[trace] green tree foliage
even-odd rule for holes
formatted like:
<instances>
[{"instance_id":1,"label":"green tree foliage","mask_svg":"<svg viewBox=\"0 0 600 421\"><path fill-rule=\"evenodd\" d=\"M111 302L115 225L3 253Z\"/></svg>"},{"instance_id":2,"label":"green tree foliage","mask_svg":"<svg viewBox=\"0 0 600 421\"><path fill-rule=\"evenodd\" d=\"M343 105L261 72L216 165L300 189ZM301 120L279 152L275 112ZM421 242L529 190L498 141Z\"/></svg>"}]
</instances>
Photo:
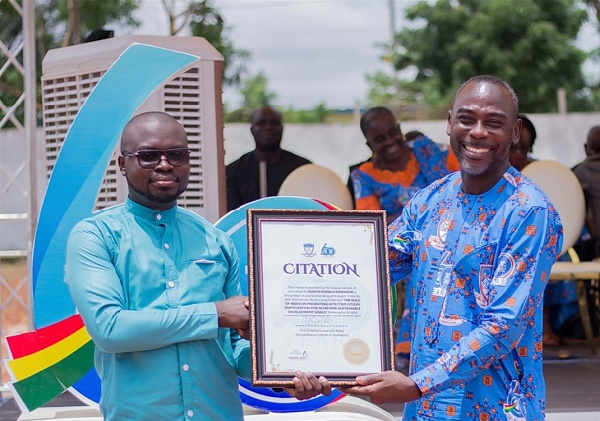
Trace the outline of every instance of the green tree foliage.
<instances>
[{"instance_id":1,"label":"green tree foliage","mask_svg":"<svg viewBox=\"0 0 600 421\"><path fill-rule=\"evenodd\" d=\"M48 50L63 46L81 43L89 34L92 30L99 29L109 24L130 25L138 25L132 14L139 4L138 0L39 0L35 2L36 72L36 80L40 81L41 71L41 63ZM22 19L8 1L0 1L0 40L11 48L16 47L22 38ZM23 86L23 77L13 64L0 76L0 99L4 104L13 105L22 94ZM0 55L0 68L8 61L4 55ZM16 111L18 118L22 121L22 107ZM41 98L38 87L38 109L41 108Z\"/></svg>"},{"instance_id":2,"label":"green tree foliage","mask_svg":"<svg viewBox=\"0 0 600 421\"><path fill-rule=\"evenodd\" d=\"M268 80L262 71L259 71L256 75L248 78L243 81L240 88L240 92L243 98L243 102L241 108L232 111L226 114L225 119L226 122L245 122L250 121L251 115L254 110L265 105L270 105L277 95L268 89Z\"/></svg>"},{"instance_id":3,"label":"green tree foliage","mask_svg":"<svg viewBox=\"0 0 600 421\"><path fill-rule=\"evenodd\" d=\"M225 118L225 122L250 122L253 111L265 105L273 105L273 101L276 97L275 93L268 88L268 80L263 72L259 71L256 75L248 78L243 81L240 90L243 99L241 108L226 113ZM333 113L326 108L324 104L320 104L311 109L305 110L296 110L291 107L282 111L283 119L285 123L320 123L325 122L326 118Z\"/></svg>"},{"instance_id":4,"label":"green tree foliage","mask_svg":"<svg viewBox=\"0 0 600 421\"><path fill-rule=\"evenodd\" d=\"M600 0L584 0L590 9L592 14L594 15L594 23L597 31L600 35ZM600 107L600 73L596 72L596 78L593 82L595 85L591 86L592 94L595 98L596 110ZM600 66L600 46L596 47L596 48L589 52L589 57L590 59L596 67Z\"/></svg>"},{"instance_id":5,"label":"green tree foliage","mask_svg":"<svg viewBox=\"0 0 600 421\"><path fill-rule=\"evenodd\" d=\"M9 64L7 55L3 51L0 55L0 121L4 120L6 114L4 110L14 104L22 93L23 78L20 72L15 69L14 64ZM9 2L0 2L0 41L11 54L16 54L18 50L18 44L23 38L19 36L21 29L21 18ZM13 125L11 121L5 121L3 127L12 127ZM21 117L20 122L24 121ZM22 106L21 110L17 110L22 112Z\"/></svg>"},{"instance_id":6,"label":"green tree foliage","mask_svg":"<svg viewBox=\"0 0 600 421\"><path fill-rule=\"evenodd\" d=\"M243 108L252 109L258 108L264 105L270 105L277 95L268 89L268 82L266 77L261 70L258 74L246 80L240 90L243 97Z\"/></svg>"},{"instance_id":7,"label":"green tree foliage","mask_svg":"<svg viewBox=\"0 0 600 421\"><path fill-rule=\"evenodd\" d=\"M82 43L93 30L117 25L120 27L137 26L141 23L133 18L134 11L139 7L142 0L37 0L36 5L36 41L37 81L41 78L41 63L48 50L58 47ZM228 30L222 17L209 0L194 1L180 0L161 0L170 22L169 35L175 35L187 29L192 35L206 38L224 57L223 82L227 85L238 85L246 70L246 62L250 56L247 51L235 48L228 36ZM0 40L10 47L12 41L22 39L22 29L21 18L9 2L0 0ZM21 75L13 66L1 75L0 82L0 100L5 104L13 104L22 93L23 84ZM0 59L0 67L8 60L1 54Z\"/></svg>"},{"instance_id":8,"label":"green tree foliage","mask_svg":"<svg viewBox=\"0 0 600 421\"><path fill-rule=\"evenodd\" d=\"M334 113L326 108L325 104L322 103L310 109L306 110L296 110L292 108L283 111L283 118L286 123L308 124L313 123L322 123L326 121L327 117Z\"/></svg>"},{"instance_id":9,"label":"green tree foliage","mask_svg":"<svg viewBox=\"0 0 600 421\"><path fill-rule=\"evenodd\" d=\"M592 8L593 12L595 15L598 22L599 24L600 22L600 0L584 0L585 4ZM598 26L598 30L600 31L600 26Z\"/></svg>"},{"instance_id":10,"label":"green tree foliage","mask_svg":"<svg viewBox=\"0 0 600 421\"><path fill-rule=\"evenodd\" d=\"M574 46L578 32L588 15L581 1L569 0L439 0L435 3L422 1L407 10L406 17L412 24L397 34L395 42L399 49L391 54L396 71L411 71L415 76L410 80L400 80L392 92L397 102L439 106L448 106L454 91L461 82L476 74L493 74L507 80L515 89L521 101L521 109L525 112L552 112L557 110L557 89L566 88L569 111L593 110L593 97L581 70L587 54ZM374 79L373 97L389 91L389 82Z\"/></svg>"},{"instance_id":11,"label":"green tree foliage","mask_svg":"<svg viewBox=\"0 0 600 421\"><path fill-rule=\"evenodd\" d=\"M140 22L133 18L133 13L139 6L140 0L43 0L36 2L36 40L38 52L38 60L41 61L49 49L82 43L93 30L100 29L109 25L132 26L138 26Z\"/></svg>"},{"instance_id":12,"label":"green tree foliage","mask_svg":"<svg viewBox=\"0 0 600 421\"><path fill-rule=\"evenodd\" d=\"M220 13L213 5L210 0L188 1L181 12L176 12L181 3L176 0L162 0L163 5L169 16L170 24L170 35L176 35L188 27L192 35L204 38L224 56L223 83L226 85L239 86L242 78L246 71L246 65L250 55L248 51L235 48L229 37L229 29Z\"/></svg>"}]
</instances>

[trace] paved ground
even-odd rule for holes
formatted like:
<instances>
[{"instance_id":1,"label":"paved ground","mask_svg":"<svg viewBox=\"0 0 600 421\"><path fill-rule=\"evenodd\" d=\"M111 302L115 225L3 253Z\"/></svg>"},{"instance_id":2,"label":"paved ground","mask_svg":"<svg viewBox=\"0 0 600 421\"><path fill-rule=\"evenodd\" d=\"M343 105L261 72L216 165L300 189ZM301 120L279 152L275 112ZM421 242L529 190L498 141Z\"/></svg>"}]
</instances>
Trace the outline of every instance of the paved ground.
<instances>
[{"instance_id":1,"label":"paved ground","mask_svg":"<svg viewBox=\"0 0 600 421\"><path fill-rule=\"evenodd\" d=\"M595 412L594 420L600 420L600 343L596 344L597 351L594 355L587 345L576 345L548 347L545 352L544 371L547 387L547 413ZM570 352L570 359L558 359L557 356L563 351ZM571 421L575 421L580 418L575 417L563 418Z\"/></svg>"},{"instance_id":2,"label":"paved ground","mask_svg":"<svg viewBox=\"0 0 600 421\"><path fill-rule=\"evenodd\" d=\"M598 350L596 354L592 353L590 347L586 345L563 345L552 347L548 347L545 351L544 371L547 387L547 421L600 421L600 342L597 346ZM9 399L0 404L0 421L16 421L20 413L13 400ZM49 406L64 406L77 405L78 401L67 393L52 402ZM383 405L382 408L398 419L401 419L402 405ZM564 356L568 354L569 358L558 359L559 355Z\"/></svg>"},{"instance_id":3,"label":"paved ground","mask_svg":"<svg viewBox=\"0 0 600 421\"><path fill-rule=\"evenodd\" d=\"M547 405L547 421L600 421L600 343L596 344L597 351L594 355L588 345L562 345L545 348L544 373L546 381ZM396 417L401 420L401 405L383 405L382 407Z\"/></svg>"}]
</instances>

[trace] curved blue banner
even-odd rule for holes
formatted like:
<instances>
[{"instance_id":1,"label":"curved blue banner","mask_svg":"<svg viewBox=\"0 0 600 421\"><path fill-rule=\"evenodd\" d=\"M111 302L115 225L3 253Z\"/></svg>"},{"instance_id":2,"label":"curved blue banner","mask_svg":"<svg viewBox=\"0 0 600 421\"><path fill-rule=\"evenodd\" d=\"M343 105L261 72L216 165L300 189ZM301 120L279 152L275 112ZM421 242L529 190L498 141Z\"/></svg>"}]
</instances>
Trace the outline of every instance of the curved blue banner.
<instances>
[{"instance_id":1,"label":"curved blue banner","mask_svg":"<svg viewBox=\"0 0 600 421\"><path fill-rule=\"evenodd\" d=\"M141 44L134 44L127 48L102 77L79 111L68 132L53 169L42 205L33 246L32 278L33 292L34 326L39 329L76 314L76 310L63 277L67 241L71 230L77 222L91 215L106 169L124 126L139 107L155 89L178 73L185 71L200 58L189 54ZM73 386L74 392L84 400L94 404L100 401L100 381L91 361L91 370Z\"/></svg>"},{"instance_id":2,"label":"curved blue banner","mask_svg":"<svg viewBox=\"0 0 600 421\"><path fill-rule=\"evenodd\" d=\"M34 322L36 328L47 326L75 314L75 307L63 279L64 271L66 244L70 231L77 222L91 215L108 163L125 125L138 108L157 87L198 60L197 56L141 44L134 44L127 48L99 81L76 116L62 146L50 178L39 217L33 248L32 270Z\"/></svg>"}]
</instances>

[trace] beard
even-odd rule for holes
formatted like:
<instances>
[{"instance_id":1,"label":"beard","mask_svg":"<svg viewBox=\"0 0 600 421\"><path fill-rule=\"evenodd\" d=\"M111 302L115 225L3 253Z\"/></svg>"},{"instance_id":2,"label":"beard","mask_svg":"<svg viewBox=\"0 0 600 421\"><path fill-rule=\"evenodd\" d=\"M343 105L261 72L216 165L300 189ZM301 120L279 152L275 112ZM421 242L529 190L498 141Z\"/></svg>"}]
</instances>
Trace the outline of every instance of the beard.
<instances>
[{"instance_id":1,"label":"beard","mask_svg":"<svg viewBox=\"0 0 600 421\"><path fill-rule=\"evenodd\" d=\"M166 193L158 195L150 193L149 191L143 191L135 187L127 180L129 188L139 195L144 197L150 201L154 203L161 204L170 203L176 201L183 193L186 189L187 185L180 185L176 193L172 194L168 194Z\"/></svg>"},{"instance_id":2,"label":"beard","mask_svg":"<svg viewBox=\"0 0 600 421\"><path fill-rule=\"evenodd\" d=\"M451 134L450 137L450 146L459 163L462 172L474 176L478 176L494 170L495 167L502 165L501 163L508 161L508 156L509 150L507 147L505 151L500 150L493 151L493 155L484 160L471 160L466 157L466 153L463 148L462 143Z\"/></svg>"},{"instance_id":3,"label":"beard","mask_svg":"<svg viewBox=\"0 0 600 421\"><path fill-rule=\"evenodd\" d=\"M499 153L498 155L490 157L490 159L479 161L473 161L466 158L460 150L461 155L456 155L458 161L462 172L474 176L478 176L488 174L497 173L498 171L505 172L510 165L508 158L508 149L503 153Z\"/></svg>"},{"instance_id":4,"label":"beard","mask_svg":"<svg viewBox=\"0 0 600 421\"><path fill-rule=\"evenodd\" d=\"M489 166L489 164L475 164L468 162L464 159L462 159L459 163L462 170L471 175L479 175L485 172Z\"/></svg>"}]
</instances>

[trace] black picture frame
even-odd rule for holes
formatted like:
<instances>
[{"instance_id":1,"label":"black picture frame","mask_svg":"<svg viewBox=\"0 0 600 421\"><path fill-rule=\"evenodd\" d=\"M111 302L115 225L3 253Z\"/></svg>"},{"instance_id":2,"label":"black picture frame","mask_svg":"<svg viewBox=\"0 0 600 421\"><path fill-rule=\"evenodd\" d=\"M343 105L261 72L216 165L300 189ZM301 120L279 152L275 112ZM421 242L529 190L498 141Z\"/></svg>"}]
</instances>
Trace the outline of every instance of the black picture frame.
<instances>
[{"instance_id":1,"label":"black picture frame","mask_svg":"<svg viewBox=\"0 0 600 421\"><path fill-rule=\"evenodd\" d=\"M250 316L252 359L252 385L256 387L292 387L295 370L308 371L327 377L333 387L354 386L356 376L391 370L394 366L392 323L392 306L387 247L386 218L385 211L325 210L294 210L250 209L247 214Z\"/></svg>"}]
</instances>

